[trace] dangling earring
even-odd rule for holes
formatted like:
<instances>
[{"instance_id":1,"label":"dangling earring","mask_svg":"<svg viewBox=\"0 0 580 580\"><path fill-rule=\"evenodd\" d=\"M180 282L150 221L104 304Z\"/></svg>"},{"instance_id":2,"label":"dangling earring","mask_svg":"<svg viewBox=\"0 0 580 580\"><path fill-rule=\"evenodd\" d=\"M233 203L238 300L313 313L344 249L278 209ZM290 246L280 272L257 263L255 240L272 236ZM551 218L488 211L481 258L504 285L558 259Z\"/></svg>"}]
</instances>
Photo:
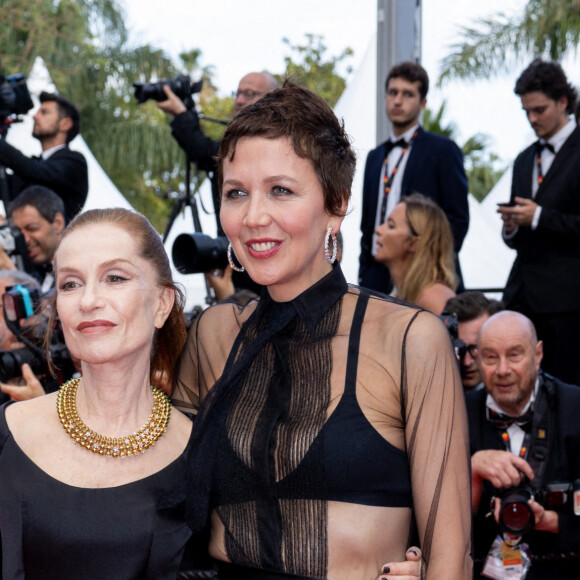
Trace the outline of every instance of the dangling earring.
<instances>
[{"instance_id":1,"label":"dangling earring","mask_svg":"<svg viewBox=\"0 0 580 580\"><path fill-rule=\"evenodd\" d=\"M234 262L234 255L233 248L231 242L230 242L228 246L227 252L227 256L229 264L230 264L231 268L237 272L244 272L245 268L240 264L240 266L237 266Z\"/></svg>"},{"instance_id":2,"label":"dangling earring","mask_svg":"<svg viewBox=\"0 0 580 580\"><path fill-rule=\"evenodd\" d=\"M332 228L328 227L325 238L324 247L324 253L326 258L330 264L334 263L337 257L337 242L336 235L332 233ZM332 238L332 256L330 250L330 241Z\"/></svg>"}]
</instances>

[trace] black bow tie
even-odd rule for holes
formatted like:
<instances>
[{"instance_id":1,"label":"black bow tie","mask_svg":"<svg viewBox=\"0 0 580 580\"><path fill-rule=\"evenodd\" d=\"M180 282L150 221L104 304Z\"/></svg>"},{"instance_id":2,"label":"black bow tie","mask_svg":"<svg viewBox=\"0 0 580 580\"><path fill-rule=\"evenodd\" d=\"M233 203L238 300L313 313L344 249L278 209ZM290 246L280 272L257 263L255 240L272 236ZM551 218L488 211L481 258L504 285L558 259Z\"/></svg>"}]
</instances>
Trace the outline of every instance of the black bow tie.
<instances>
[{"instance_id":1,"label":"black bow tie","mask_svg":"<svg viewBox=\"0 0 580 580\"><path fill-rule=\"evenodd\" d=\"M555 150L553 145L547 142L543 141L537 141L536 144L536 149L538 153L541 153L543 149L547 149L553 153L554 154L555 154Z\"/></svg>"},{"instance_id":2,"label":"black bow tie","mask_svg":"<svg viewBox=\"0 0 580 580\"><path fill-rule=\"evenodd\" d=\"M395 141L389 140L386 144L386 155L388 155L393 148L397 147L406 148L408 145L407 141L403 138L398 139L400 140Z\"/></svg>"},{"instance_id":3,"label":"black bow tie","mask_svg":"<svg viewBox=\"0 0 580 580\"><path fill-rule=\"evenodd\" d=\"M533 416L533 406L530 406L529 411L518 417L513 417L509 415L495 411L486 407L486 416L487 420L499 429L505 431L514 423L520 426L522 429L527 430L531 427Z\"/></svg>"}]
</instances>

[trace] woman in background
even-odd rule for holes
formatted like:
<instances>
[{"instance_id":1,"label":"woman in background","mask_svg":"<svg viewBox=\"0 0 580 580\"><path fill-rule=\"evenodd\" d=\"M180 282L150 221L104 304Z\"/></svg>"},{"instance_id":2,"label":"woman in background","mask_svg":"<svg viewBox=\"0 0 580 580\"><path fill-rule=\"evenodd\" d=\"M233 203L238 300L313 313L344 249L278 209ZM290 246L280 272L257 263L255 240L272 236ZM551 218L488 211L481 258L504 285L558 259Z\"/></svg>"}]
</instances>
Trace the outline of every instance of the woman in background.
<instances>
[{"instance_id":1,"label":"woman in background","mask_svg":"<svg viewBox=\"0 0 580 580\"><path fill-rule=\"evenodd\" d=\"M210 554L219 562L219 580L327 579L340 580L411 577L418 574L414 563L389 564L403 561L415 518L427 579L465 580L471 576L470 541L470 484L465 407L456 361L444 326L435 316L347 284L336 259L336 236L346 212L356 162L346 133L327 104L316 94L289 82L240 112L228 126L220 147L221 224L230 242L229 256L232 267L246 270L255 283L265 286L260 298L244 306L221 303L204 311L192 326L178 372L174 404L196 414L188 484L189 521L194 531L211 524Z\"/></svg>"},{"instance_id":2,"label":"woman in background","mask_svg":"<svg viewBox=\"0 0 580 580\"><path fill-rule=\"evenodd\" d=\"M401 199L389 215L386 221L376 229L377 239L376 259L387 266L393 280L397 297L440 315L448 299L455 296L457 282L453 254L453 238L447 217L438 205L432 200L420 194L414 194Z\"/></svg>"}]
</instances>

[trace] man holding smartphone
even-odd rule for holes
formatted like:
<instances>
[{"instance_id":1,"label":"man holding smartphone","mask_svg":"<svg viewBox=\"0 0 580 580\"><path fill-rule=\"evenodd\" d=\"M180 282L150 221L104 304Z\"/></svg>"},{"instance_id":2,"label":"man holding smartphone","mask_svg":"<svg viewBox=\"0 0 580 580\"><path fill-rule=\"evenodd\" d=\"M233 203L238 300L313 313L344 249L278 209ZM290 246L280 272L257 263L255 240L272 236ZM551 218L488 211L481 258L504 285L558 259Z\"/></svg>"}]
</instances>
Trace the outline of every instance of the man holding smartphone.
<instances>
[{"instance_id":1,"label":"man holding smartphone","mask_svg":"<svg viewBox=\"0 0 580 580\"><path fill-rule=\"evenodd\" d=\"M504 222L503 237L506 244L518 252L507 282L503 298L506 308L519 311L532 320L540 338L544 343L544 369L569 383L580 384L580 365L578 361L578 329L580 325L580 131L572 114L575 109L576 93L559 64L535 59L516 81L514 92L521 98L522 106L534 131L540 139L518 155L514 163L510 204L500 204L498 210Z\"/></svg>"}]
</instances>

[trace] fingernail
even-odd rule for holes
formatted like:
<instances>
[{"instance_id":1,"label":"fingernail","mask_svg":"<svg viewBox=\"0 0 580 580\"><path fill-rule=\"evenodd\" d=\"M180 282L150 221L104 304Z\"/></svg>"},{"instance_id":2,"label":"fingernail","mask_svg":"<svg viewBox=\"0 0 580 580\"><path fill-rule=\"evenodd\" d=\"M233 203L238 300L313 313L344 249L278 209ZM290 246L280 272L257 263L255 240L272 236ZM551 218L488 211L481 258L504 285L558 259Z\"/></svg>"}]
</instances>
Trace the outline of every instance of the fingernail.
<instances>
[{"instance_id":1,"label":"fingernail","mask_svg":"<svg viewBox=\"0 0 580 580\"><path fill-rule=\"evenodd\" d=\"M418 554L416 550L412 549L411 549L407 551L411 553L412 553L416 556L418 556Z\"/></svg>"},{"instance_id":2,"label":"fingernail","mask_svg":"<svg viewBox=\"0 0 580 580\"><path fill-rule=\"evenodd\" d=\"M386 574L390 573L390 567L386 566L384 566L382 570L383 575L384 574Z\"/></svg>"}]
</instances>

